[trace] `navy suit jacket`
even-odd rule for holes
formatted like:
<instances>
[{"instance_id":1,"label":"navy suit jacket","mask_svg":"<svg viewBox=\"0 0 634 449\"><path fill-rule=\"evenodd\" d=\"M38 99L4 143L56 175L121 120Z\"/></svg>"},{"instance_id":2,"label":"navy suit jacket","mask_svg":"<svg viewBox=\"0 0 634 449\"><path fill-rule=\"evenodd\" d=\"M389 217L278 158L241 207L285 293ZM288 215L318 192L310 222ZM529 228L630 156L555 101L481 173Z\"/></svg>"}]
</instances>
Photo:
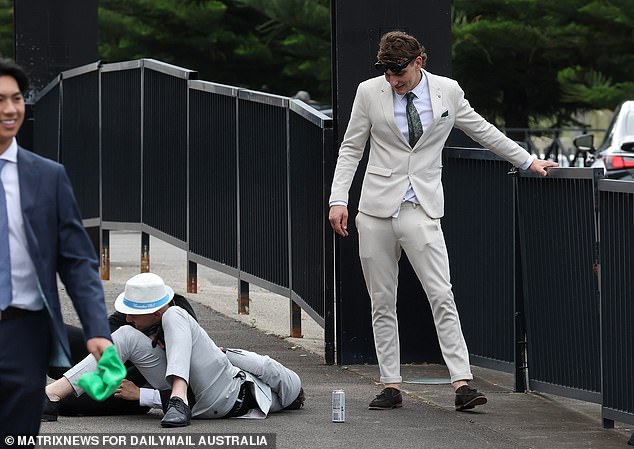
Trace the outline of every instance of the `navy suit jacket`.
<instances>
[{"instance_id":1,"label":"navy suit jacket","mask_svg":"<svg viewBox=\"0 0 634 449\"><path fill-rule=\"evenodd\" d=\"M29 254L34 264L46 308L50 316L53 342L51 362L52 366L70 366L70 349L60 307L56 274L60 276L73 303L83 327L86 339L97 337L111 338L95 250L83 226L70 181L63 166L19 147L17 157L21 206Z\"/></svg>"}]
</instances>

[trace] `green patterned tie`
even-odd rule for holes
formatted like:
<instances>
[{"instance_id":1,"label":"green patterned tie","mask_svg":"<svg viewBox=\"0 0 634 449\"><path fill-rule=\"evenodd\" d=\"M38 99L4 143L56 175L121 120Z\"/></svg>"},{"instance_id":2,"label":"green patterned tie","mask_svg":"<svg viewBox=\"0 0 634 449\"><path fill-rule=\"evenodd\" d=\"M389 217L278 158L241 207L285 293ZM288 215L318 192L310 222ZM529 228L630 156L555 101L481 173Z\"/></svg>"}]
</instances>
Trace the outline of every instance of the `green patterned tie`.
<instances>
[{"instance_id":1,"label":"green patterned tie","mask_svg":"<svg viewBox=\"0 0 634 449\"><path fill-rule=\"evenodd\" d=\"M408 92L406 95L407 102L406 111L408 127L409 141L410 147L414 147L416 143L423 134L423 129L419 114L413 102L416 95L412 92Z\"/></svg>"}]
</instances>

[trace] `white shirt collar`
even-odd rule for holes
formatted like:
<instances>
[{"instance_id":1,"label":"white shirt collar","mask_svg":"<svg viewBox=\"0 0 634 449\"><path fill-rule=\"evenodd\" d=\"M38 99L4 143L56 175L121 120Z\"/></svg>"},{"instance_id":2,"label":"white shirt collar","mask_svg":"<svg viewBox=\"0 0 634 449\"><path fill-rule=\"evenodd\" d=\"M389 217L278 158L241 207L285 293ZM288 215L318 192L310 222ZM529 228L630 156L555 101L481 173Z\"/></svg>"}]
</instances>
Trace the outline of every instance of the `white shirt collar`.
<instances>
[{"instance_id":1,"label":"white shirt collar","mask_svg":"<svg viewBox=\"0 0 634 449\"><path fill-rule=\"evenodd\" d=\"M5 159L11 162L16 163L17 163L17 153L18 147L16 139L14 137L11 144L10 145L0 156L1 159Z\"/></svg>"}]
</instances>

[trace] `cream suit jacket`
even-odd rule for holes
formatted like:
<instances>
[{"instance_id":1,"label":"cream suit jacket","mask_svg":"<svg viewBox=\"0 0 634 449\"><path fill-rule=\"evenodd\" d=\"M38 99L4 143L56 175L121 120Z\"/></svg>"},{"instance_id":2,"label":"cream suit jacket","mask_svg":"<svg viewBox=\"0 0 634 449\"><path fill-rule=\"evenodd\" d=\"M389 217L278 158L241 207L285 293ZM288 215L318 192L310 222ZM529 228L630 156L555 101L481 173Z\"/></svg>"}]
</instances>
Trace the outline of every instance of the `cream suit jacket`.
<instances>
[{"instance_id":1,"label":"cream suit jacket","mask_svg":"<svg viewBox=\"0 0 634 449\"><path fill-rule=\"evenodd\" d=\"M434 118L412 149L394 121L392 88L383 75L364 81L358 86L347 130L340 148L329 201L348 201L348 192L369 138L370 143L369 158L363 182L359 206L359 211L372 216L384 218L392 216L398 208L410 183L420 204L431 218L441 218L444 213L444 197L441 179L442 165L442 150L453 126L463 131L474 140L516 166L520 166L527 161L529 155L526 151L488 122L471 107L458 83L454 80L424 72L427 77Z\"/></svg>"}]
</instances>

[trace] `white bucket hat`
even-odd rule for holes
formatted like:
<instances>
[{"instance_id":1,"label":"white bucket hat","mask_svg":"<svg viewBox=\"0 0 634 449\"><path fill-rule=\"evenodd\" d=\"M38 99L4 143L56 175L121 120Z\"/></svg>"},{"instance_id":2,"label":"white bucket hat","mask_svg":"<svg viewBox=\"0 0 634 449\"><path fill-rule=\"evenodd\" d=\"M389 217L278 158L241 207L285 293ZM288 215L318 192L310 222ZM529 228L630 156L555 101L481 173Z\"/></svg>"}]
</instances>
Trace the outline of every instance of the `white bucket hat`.
<instances>
[{"instance_id":1,"label":"white bucket hat","mask_svg":"<svg viewBox=\"0 0 634 449\"><path fill-rule=\"evenodd\" d=\"M132 277L126 282L125 291L116 298L114 306L117 311L126 314L137 315L153 313L161 308L173 298L174 294L173 289L165 284L162 278L155 274L151 273L142 273Z\"/></svg>"}]
</instances>

